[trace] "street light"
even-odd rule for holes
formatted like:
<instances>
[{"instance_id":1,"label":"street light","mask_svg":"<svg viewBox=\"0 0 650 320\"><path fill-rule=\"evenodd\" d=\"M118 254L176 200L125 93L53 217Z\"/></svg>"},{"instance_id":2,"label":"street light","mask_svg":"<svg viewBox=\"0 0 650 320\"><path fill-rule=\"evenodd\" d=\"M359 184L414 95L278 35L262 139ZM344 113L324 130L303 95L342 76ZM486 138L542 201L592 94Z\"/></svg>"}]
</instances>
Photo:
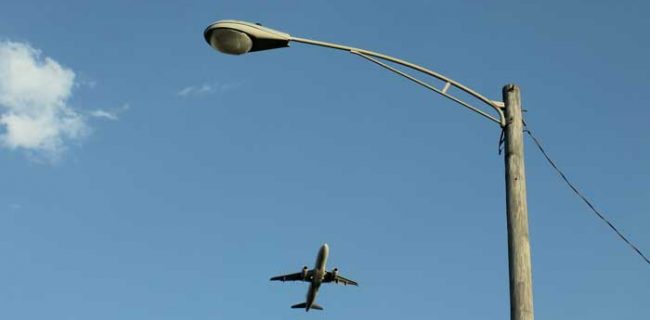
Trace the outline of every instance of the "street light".
<instances>
[{"instance_id":1,"label":"street light","mask_svg":"<svg viewBox=\"0 0 650 320\"><path fill-rule=\"evenodd\" d=\"M264 27L258 24L254 24L246 22L233 20L222 20L211 25L204 31L204 36L207 42L214 48L223 53L238 55L251 52L279 48L284 47L288 47L291 39L289 34L284 33Z\"/></svg>"},{"instance_id":2,"label":"street light","mask_svg":"<svg viewBox=\"0 0 650 320\"><path fill-rule=\"evenodd\" d=\"M400 75L445 97L478 114L498 124L503 129L505 150L504 155L506 171L506 212L507 218L511 320L534 320L532 290L532 283L528 226L525 171L523 152L523 121L522 117L520 91L518 86L511 84L504 86L502 90L503 102L491 100L458 82L426 68L394 57L366 50L343 45L295 37L285 33L256 24L237 20L222 20L209 25L204 32L205 39L214 49L227 54L241 55L250 52L288 47L290 42L295 42L341 50L360 56L384 68ZM431 76L444 82L441 89L418 79L411 75L385 63L391 62ZM494 110L496 117L478 108L450 93L450 88L455 88L475 98Z\"/></svg>"}]
</instances>

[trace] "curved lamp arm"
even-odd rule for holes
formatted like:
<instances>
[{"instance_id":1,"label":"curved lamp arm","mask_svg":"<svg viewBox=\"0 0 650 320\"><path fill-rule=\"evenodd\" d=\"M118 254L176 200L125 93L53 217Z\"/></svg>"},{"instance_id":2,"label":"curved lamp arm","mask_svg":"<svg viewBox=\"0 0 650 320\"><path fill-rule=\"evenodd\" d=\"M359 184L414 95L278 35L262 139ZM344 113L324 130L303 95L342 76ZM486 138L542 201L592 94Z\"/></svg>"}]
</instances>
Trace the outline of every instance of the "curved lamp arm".
<instances>
[{"instance_id":1,"label":"curved lamp arm","mask_svg":"<svg viewBox=\"0 0 650 320\"><path fill-rule=\"evenodd\" d=\"M458 82L438 73L418 65L387 55L367 50L331 43L302 38L296 37L290 37L291 41L324 47L346 51L360 56L427 88L489 119L499 124L500 126L505 127L505 118L503 110L504 104L499 101L494 101L465 86ZM426 74L445 82L443 88L439 89L374 58L377 58L398 64ZM487 113L456 97L448 93L448 89L452 86L476 98L496 110L499 116L498 119Z\"/></svg>"},{"instance_id":2,"label":"curved lamp arm","mask_svg":"<svg viewBox=\"0 0 650 320\"><path fill-rule=\"evenodd\" d=\"M222 20L209 25L204 32L205 39L214 48L224 53L237 55L249 52L288 47L291 41L346 51L362 57L433 91L497 123L502 127L506 126L503 102L491 100L456 81L426 68L391 56L353 47L291 36L289 34L248 22L233 20ZM483 102L495 110L499 114L497 118L447 92L452 86ZM391 62L426 74L444 82L444 86L440 89L433 86L385 63L381 60Z\"/></svg>"}]
</instances>

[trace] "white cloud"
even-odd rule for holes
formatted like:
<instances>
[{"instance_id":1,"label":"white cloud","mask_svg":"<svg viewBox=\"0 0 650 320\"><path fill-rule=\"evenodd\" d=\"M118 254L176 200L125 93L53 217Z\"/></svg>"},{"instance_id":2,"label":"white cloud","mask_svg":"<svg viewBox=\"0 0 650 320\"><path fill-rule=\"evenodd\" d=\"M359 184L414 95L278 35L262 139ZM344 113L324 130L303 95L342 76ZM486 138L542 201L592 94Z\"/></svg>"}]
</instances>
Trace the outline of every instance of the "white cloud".
<instances>
[{"instance_id":1,"label":"white cloud","mask_svg":"<svg viewBox=\"0 0 650 320\"><path fill-rule=\"evenodd\" d=\"M193 92L195 89L195 87L193 86L189 86L184 88L177 93L178 96L186 96Z\"/></svg>"},{"instance_id":2,"label":"white cloud","mask_svg":"<svg viewBox=\"0 0 650 320\"><path fill-rule=\"evenodd\" d=\"M99 110L94 110L89 113L92 117L99 118L101 118L109 120L118 120L118 117L116 113L104 110L98 109Z\"/></svg>"},{"instance_id":3,"label":"white cloud","mask_svg":"<svg viewBox=\"0 0 650 320\"><path fill-rule=\"evenodd\" d=\"M223 84L215 83L204 83L204 84L188 86L184 88L177 92L177 96L185 97L192 96L199 96L217 93L224 93L240 87L243 83L227 83Z\"/></svg>"},{"instance_id":4,"label":"white cloud","mask_svg":"<svg viewBox=\"0 0 650 320\"><path fill-rule=\"evenodd\" d=\"M78 82L78 86L85 86L92 89L96 87L97 85L97 81L93 80L83 80Z\"/></svg>"},{"instance_id":5,"label":"white cloud","mask_svg":"<svg viewBox=\"0 0 650 320\"><path fill-rule=\"evenodd\" d=\"M84 117L67 104L75 84L75 73L70 69L64 67L49 57L42 57L41 52L27 44L7 41L0 41L0 124L5 131L0 133L0 145L10 149L22 149L27 151L39 153L51 159L56 159L65 151L67 142L77 141L86 135L90 130Z\"/></svg>"},{"instance_id":6,"label":"white cloud","mask_svg":"<svg viewBox=\"0 0 650 320\"><path fill-rule=\"evenodd\" d=\"M119 114L120 114L128 110L131 107L127 104L126 104L121 107L108 110L102 109L98 109L91 111L88 113L91 117L109 120L113 120L114 121L119 119Z\"/></svg>"}]
</instances>

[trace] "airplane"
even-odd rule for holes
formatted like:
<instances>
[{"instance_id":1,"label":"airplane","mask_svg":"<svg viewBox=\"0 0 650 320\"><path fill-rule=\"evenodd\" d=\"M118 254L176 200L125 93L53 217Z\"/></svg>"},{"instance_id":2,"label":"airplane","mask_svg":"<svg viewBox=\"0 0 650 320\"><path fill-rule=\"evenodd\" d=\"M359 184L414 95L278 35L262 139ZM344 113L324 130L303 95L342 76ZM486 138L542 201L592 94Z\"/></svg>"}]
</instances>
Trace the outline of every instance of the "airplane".
<instances>
[{"instance_id":1,"label":"airplane","mask_svg":"<svg viewBox=\"0 0 650 320\"><path fill-rule=\"evenodd\" d=\"M321 306L314 303L318 291L322 283L329 283L333 282L337 284L351 285L358 286L358 283L352 280L345 278L338 274L338 268L335 268L331 271L326 271L326 265L329 252L329 247L327 244L323 244L320 248L317 256L314 269L310 270L305 265L301 271L301 272L273 277L269 280L274 281L298 281L311 282L306 297L306 302L300 303L290 307L296 309L304 308L307 313L310 309L323 310Z\"/></svg>"}]
</instances>

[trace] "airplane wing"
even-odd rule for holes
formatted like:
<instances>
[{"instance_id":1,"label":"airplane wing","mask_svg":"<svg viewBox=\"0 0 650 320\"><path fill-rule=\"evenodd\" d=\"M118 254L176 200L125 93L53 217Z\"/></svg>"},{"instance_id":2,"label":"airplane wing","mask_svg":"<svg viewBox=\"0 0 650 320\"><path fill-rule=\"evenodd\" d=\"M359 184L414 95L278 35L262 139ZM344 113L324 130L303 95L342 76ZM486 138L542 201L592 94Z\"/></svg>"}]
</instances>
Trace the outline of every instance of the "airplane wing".
<instances>
[{"instance_id":1,"label":"airplane wing","mask_svg":"<svg viewBox=\"0 0 650 320\"><path fill-rule=\"evenodd\" d=\"M358 286L358 283L352 280L346 278L337 274L337 273L330 272L328 271L324 278L323 282L329 282L340 283L346 285L351 285Z\"/></svg>"},{"instance_id":2,"label":"airplane wing","mask_svg":"<svg viewBox=\"0 0 650 320\"><path fill-rule=\"evenodd\" d=\"M273 281L303 281L304 279L304 277L302 273L300 272L296 273L272 277L270 280Z\"/></svg>"}]
</instances>

